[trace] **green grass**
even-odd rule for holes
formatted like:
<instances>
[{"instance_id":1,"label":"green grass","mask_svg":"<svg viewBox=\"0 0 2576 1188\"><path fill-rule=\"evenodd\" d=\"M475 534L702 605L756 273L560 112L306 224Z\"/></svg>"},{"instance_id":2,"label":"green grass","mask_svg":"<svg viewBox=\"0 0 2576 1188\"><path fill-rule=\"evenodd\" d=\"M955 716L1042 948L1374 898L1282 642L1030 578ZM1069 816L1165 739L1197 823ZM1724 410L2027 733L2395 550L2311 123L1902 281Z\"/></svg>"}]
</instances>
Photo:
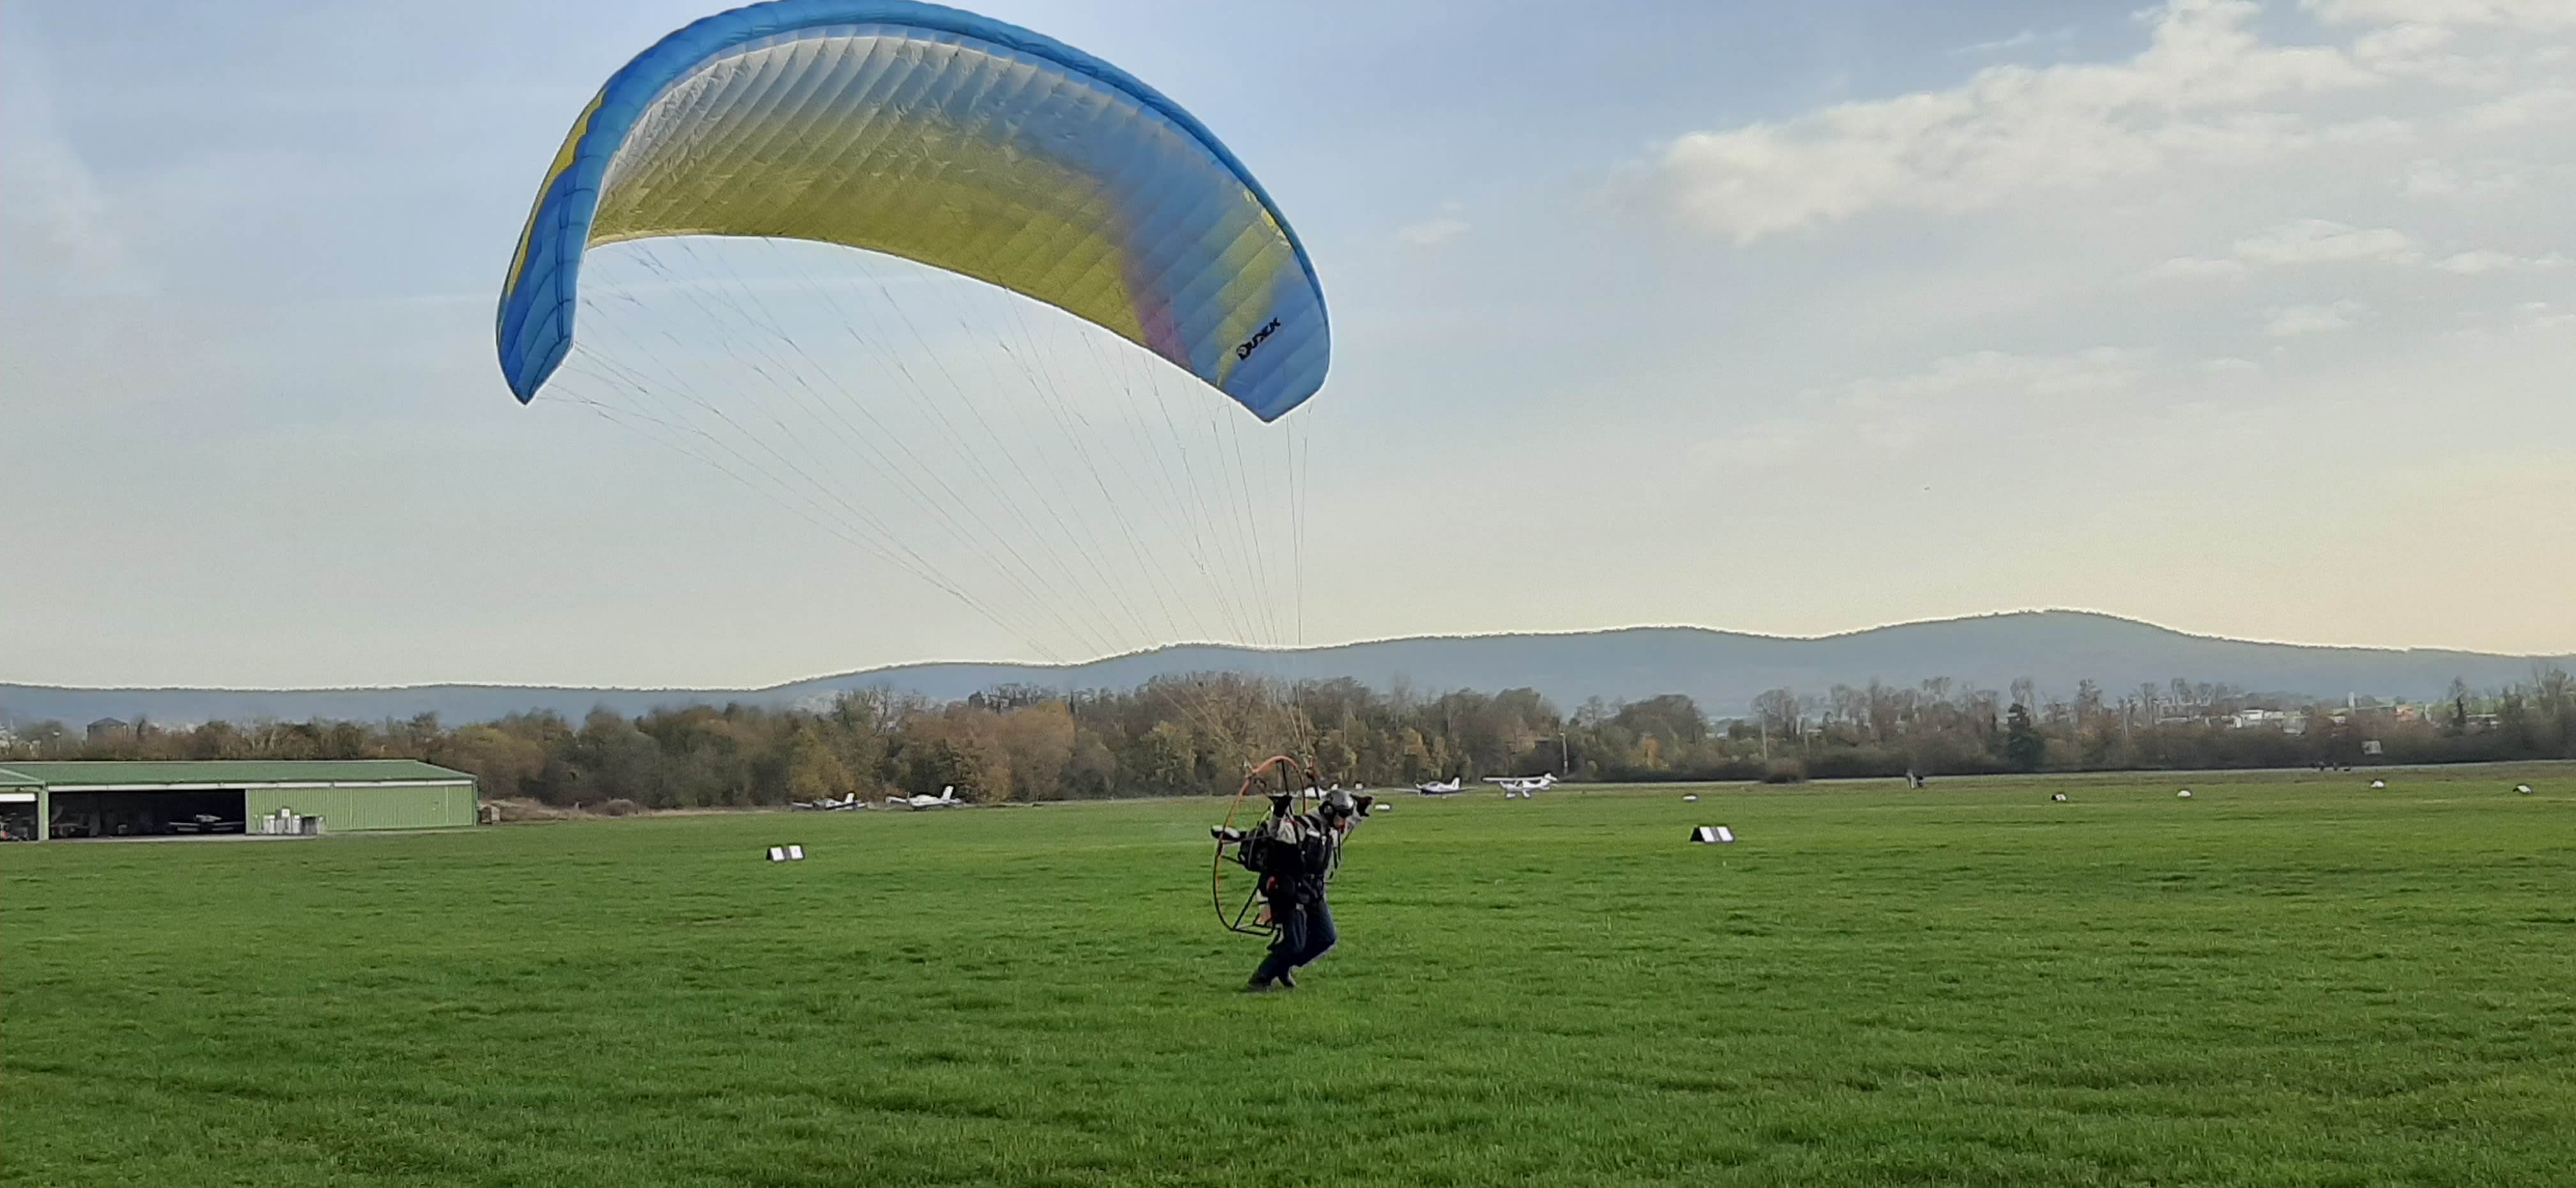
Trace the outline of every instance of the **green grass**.
<instances>
[{"instance_id":1,"label":"green grass","mask_svg":"<svg viewBox=\"0 0 2576 1188\"><path fill-rule=\"evenodd\" d=\"M1128 804L979 812L666 818L289 842L11 846L0 853L0 1178L13 1185L1501 1185L2380 1185L2576 1184L2576 767L2391 772L2389 791L2367 791L2368 773L1968 781L1751 789L1557 791L1532 802L1407 797L1357 837L1334 895L1345 942L1290 995L1235 995L1258 947L1216 930L1206 896L1208 804ZM1695 823L1732 825L1739 846L1685 845ZM809 862L770 866L760 848L801 841Z\"/></svg>"}]
</instances>

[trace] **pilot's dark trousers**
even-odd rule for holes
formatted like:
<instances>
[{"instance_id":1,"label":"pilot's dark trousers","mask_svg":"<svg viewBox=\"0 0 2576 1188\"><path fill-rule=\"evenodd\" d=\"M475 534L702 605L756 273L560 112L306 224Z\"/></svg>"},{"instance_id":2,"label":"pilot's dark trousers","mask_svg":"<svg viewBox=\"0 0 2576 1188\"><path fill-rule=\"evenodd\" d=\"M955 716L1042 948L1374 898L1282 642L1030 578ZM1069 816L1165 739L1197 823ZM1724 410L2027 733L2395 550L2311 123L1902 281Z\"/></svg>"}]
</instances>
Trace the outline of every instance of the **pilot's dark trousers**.
<instances>
[{"instance_id":1,"label":"pilot's dark trousers","mask_svg":"<svg viewBox=\"0 0 2576 1188\"><path fill-rule=\"evenodd\" d=\"M1307 965L1323 956L1337 944L1338 934L1327 902L1319 899L1314 905L1288 909L1279 914L1280 927L1268 953L1251 978L1254 983L1270 983L1291 970Z\"/></svg>"}]
</instances>

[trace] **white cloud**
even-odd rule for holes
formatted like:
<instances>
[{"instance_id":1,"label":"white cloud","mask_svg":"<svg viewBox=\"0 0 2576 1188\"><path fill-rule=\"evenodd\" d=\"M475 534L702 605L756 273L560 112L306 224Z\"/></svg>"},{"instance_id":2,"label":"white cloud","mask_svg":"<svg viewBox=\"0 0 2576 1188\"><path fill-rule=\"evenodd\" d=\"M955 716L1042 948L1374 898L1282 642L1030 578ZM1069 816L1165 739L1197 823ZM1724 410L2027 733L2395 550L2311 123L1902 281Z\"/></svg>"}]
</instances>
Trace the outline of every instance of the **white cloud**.
<instances>
[{"instance_id":1,"label":"white cloud","mask_svg":"<svg viewBox=\"0 0 2576 1188\"><path fill-rule=\"evenodd\" d=\"M1978 55L2006 51L2025 47L2036 43L2040 37L2035 30L2026 28L2013 35L2005 38L1973 43L1957 47L1948 52L1954 55Z\"/></svg>"},{"instance_id":2,"label":"white cloud","mask_svg":"<svg viewBox=\"0 0 2576 1188\"><path fill-rule=\"evenodd\" d=\"M2262 369L2259 363L2239 357L2222 357L2205 360L2196 365L2200 371L2213 375L2231 375L2255 373Z\"/></svg>"},{"instance_id":3,"label":"white cloud","mask_svg":"<svg viewBox=\"0 0 2576 1188\"><path fill-rule=\"evenodd\" d=\"M2527 326L2537 329L2555 329L2576 324L2576 311L2562 310L2547 301L2526 302L2517 307L2517 312Z\"/></svg>"},{"instance_id":4,"label":"white cloud","mask_svg":"<svg viewBox=\"0 0 2576 1188\"><path fill-rule=\"evenodd\" d=\"M1826 442L1829 428L1822 423L1792 420L1784 418L1730 429L1691 446L1687 455L1695 466L1726 469L1741 469L1772 465L1792 465L1806 452Z\"/></svg>"},{"instance_id":5,"label":"white cloud","mask_svg":"<svg viewBox=\"0 0 2576 1188\"><path fill-rule=\"evenodd\" d=\"M2327 22L2341 23L2415 24L2429 26L2484 26L2531 31L2576 28L2576 7L2563 0L2303 0L2303 6Z\"/></svg>"},{"instance_id":6,"label":"white cloud","mask_svg":"<svg viewBox=\"0 0 2576 1188\"><path fill-rule=\"evenodd\" d=\"M1397 233L1398 240L1411 246L1432 247L1447 243L1466 233L1471 228L1462 220L1446 217L1441 217L1403 227Z\"/></svg>"},{"instance_id":7,"label":"white cloud","mask_svg":"<svg viewBox=\"0 0 2576 1188\"><path fill-rule=\"evenodd\" d=\"M2284 339L2334 333L2349 329L2367 309L2358 302L2344 300L2326 304L2314 304L2279 307L2270 311L2264 330L2265 336Z\"/></svg>"},{"instance_id":8,"label":"white cloud","mask_svg":"<svg viewBox=\"0 0 2576 1188\"><path fill-rule=\"evenodd\" d=\"M2062 355L2030 355L1996 351L1982 351L1939 359L1922 372L1902 376L1865 379L1808 394L1825 396L1846 404L1874 407L1900 405L1974 391L1988 394L2011 393L2046 396L2105 391L2125 387L2138 380L2146 356L2141 352L2123 348L2099 347Z\"/></svg>"},{"instance_id":9,"label":"white cloud","mask_svg":"<svg viewBox=\"0 0 2576 1188\"><path fill-rule=\"evenodd\" d=\"M2576 89L2563 86L2539 86L2468 108L2461 116L2460 123L2469 130L2484 132L2502 131L2552 123L2576 116Z\"/></svg>"},{"instance_id":10,"label":"white cloud","mask_svg":"<svg viewBox=\"0 0 2576 1188\"><path fill-rule=\"evenodd\" d=\"M1814 450L1893 456L1911 451L1932 435L1979 422L1977 411L2001 408L2070 407L2137 388L2152 361L2147 352L2107 346L2053 356L1984 351L1942 358L1913 373L1865 378L1808 389L1790 401L1791 412L1749 425L1735 426L1690 448L1693 461L1710 466L1794 465Z\"/></svg>"},{"instance_id":11,"label":"white cloud","mask_svg":"<svg viewBox=\"0 0 2576 1188\"><path fill-rule=\"evenodd\" d=\"M2452 30L2438 25L2415 23L2406 23L2375 30L2355 40L2353 51L2356 58L2376 66L2395 63L2414 63L2451 44L2456 36Z\"/></svg>"},{"instance_id":12,"label":"white cloud","mask_svg":"<svg viewBox=\"0 0 2576 1188\"><path fill-rule=\"evenodd\" d=\"M2461 315L2463 325L2436 337L2445 342L2474 342L2490 350L2543 335L2554 336L2568 327L2576 325L2576 312L2546 301L2524 301L2507 308L2463 311Z\"/></svg>"},{"instance_id":13,"label":"white cloud","mask_svg":"<svg viewBox=\"0 0 2576 1188\"><path fill-rule=\"evenodd\" d=\"M2352 262L2413 263L2421 261L2423 252L2412 237L2391 228L2363 229L2323 219L2293 220L2236 242L2232 247L2236 258L2251 264L2272 266L2320 263Z\"/></svg>"},{"instance_id":14,"label":"white cloud","mask_svg":"<svg viewBox=\"0 0 2576 1188\"><path fill-rule=\"evenodd\" d=\"M2458 50L2463 40L2458 30L2442 25L2408 22L2375 29L2356 37L2351 46L2354 58L2374 72L2397 78L2418 79L2449 86L2477 89L2491 85L2495 80L2478 57Z\"/></svg>"},{"instance_id":15,"label":"white cloud","mask_svg":"<svg viewBox=\"0 0 2576 1188\"><path fill-rule=\"evenodd\" d=\"M2261 7L2246 0L2168 0L2140 16L2152 28L2149 46L2124 60L2039 67L2000 65L1977 71L1957 86L1831 106L1781 120L1687 134L1665 145L1654 173L1675 213L1703 230L1744 243L1892 209L1954 214L1997 208L2026 195L2083 190L2136 178L2170 179L2194 168L2231 172L2276 169L2291 158L2349 156L2400 145L2448 146L2459 139L2576 121L2576 86L2566 82L2575 48L2552 40L2576 25L2576 0L2310 0L2303 6L2324 25L2330 40L2310 45L2268 38L2256 29ZM2409 174L2406 192L2420 196L2476 196L2515 184L2510 175L2448 174L2434 161ZM2042 37L2029 32L1967 49L1981 52L2017 48Z\"/></svg>"},{"instance_id":16,"label":"white cloud","mask_svg":"<svg viewBox=\"0 0 2576 1188\"><path fill-rule=\"evenodd\" d=\"M1396 233L1397 239L1406 245L1421 248L1437 247L1453 241L1467 233L1471 229L1469 224L1459 217L1460 203L1444 203L1441 215L1400 228Z\"/></svg>"},{"instance_id":17,"label":"white cloud","mask_svg":"<svg viewBox=\"0 0 2576 1188\"><path fill-rule=\"evenodd\" d=\"M1978 56L2007 52L2044 43L2060 43L2070 40L2074 34L2073 28L2061 28L2044 32L2026 28L2008 37L1958 46L1946 52L1953 56Z\"/></svg>"},{"instance_id":18,"label":"white cloud","mask_svg":"<svg viewBox=\"0 0 2576 1188\"><path fill-rule=\"evenodd\" d=\"M2530 189L2531 167L2521 162L2510 160L2491 160L2454 164L2432 159L2421 159L2410 166L2402 191L2410 197L2447 200L2485 200L2518 195Z\"/></svg>"},{"instance_id":19,"label":"white cloud","mask_svg":"<svg viewBox=\"0 0 2576 1188\"><path fill-rule=\"evenodd\" d=\"M2461 275L2555 270L2568 262L2560 255L2525 257L2489 249L2466 250L2432 261L2422 243L2409 234L2392 228L2362 229L2324 219L2294 220L2236 241L2228 258L2177 257L2148 270L2150 278L2165 279L2243 275L2256 267L2288 267L2323 264L2362 263L2429 267Z\"/></svg>"},{"instance_id":20,"label":"white cloud","mask_svg":"<svg viewBox=\"0 0 2576 1188\"><path fill-rule=\"evenodd\" d=\"M2180 255L2147 270L2155 278L2194 278L2198 276L2243 276L2256 268L2288 268L2319 263L2395 263L2400 266L2424 263L2424 245L2395 227L2356 227L2329 219L2294 219L2233 242L2225 258L2204 258L2200 255Z\"/></svg>"},{"instance_id":21,"label":"white cloud","mask_svg":"<svg viewBox=\"0 0 2576 1188\"><path fill-rule=\"evenodd\" d=\"M2505 252L2490 250L2473 250L2452 255L2432 265L2442 271L2471 276L2498 273L2522 273L2554 270L2568 265L2567 257L2557 254L2539 257L2524 257Z\"/></svg>"},{"instance_id":22,"label":"white cloud","mask_svg":"<svg viewBox=\"0 0 2576 1188\"><path fill-rule=\"evenodd\" d=\"M2172 0L2154 12L2151 44L2125 63L1985 68L1960 87L1836 106L1789 120L1684 136L1669 145L1660 166L1678 207L1693 223L1744 242L1892 207L1951 212L1989 208L2021 192L2082 188L2117 179L2148 176L2184 161L2256 162L2310 141L2315 131L2304 117L2267 106L2382 81L2338 48L2265 45L2249 27L2259 7L2244 0Z\"/></svg>"},{"instance_id":23,"label":"white cloud","mask_svg":"<svg viewBox=\"0 0 2576 1188\"><path fill-rule=\"evenodd\" d=\"M2327 124L2316 136L2317 143L2340 148L2360 148L2407 143L2419 139L2421 132L2415 123L2409 120L2387 117L2370 117Z\"/></svg>"},{"instance_id":24,"label":"white cloud","mask_svg":"<svg viewBox=\"0 0 2576 1188\"><path fill-rule=\"evenodd\" d=\"M116 231L105 188L62 132L40 60L29 60L21 44L6 75L4 108L10 117L7 135L0 137L0 246L0 260L20 282L12 287L12 297L131 294L150 288L125 239ZM26 278L37 278L33 294Z\"/></svg>"},{"instance_id":25,"label":"white cloud","mask_svg":"<svg viewBox=\"0 0 2576 1188\"><path fill-rule=\"evenodd\" d=\"M2247 265L2236 259L2191 257L2177 257L2166 261L2149 270L2148 275L2152 278L2161 279L2241 276L2250 271Z\"/></svg>"}]
</instances>

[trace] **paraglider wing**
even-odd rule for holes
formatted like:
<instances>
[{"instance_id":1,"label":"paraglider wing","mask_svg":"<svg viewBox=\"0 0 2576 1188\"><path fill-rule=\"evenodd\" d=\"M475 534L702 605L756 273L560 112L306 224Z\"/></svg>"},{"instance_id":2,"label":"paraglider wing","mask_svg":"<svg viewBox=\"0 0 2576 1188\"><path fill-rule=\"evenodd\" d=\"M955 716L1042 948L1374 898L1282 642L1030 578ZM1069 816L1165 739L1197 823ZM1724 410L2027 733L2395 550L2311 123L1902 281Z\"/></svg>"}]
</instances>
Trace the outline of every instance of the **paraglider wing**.
<instances>
[{"instance_id":1,"label":"paraglider wing","mask_svg":"<svg viewBox=\"0 0 2576 1188\"><path fill-rule=\"evenodd\" d=\"M961 11L901 0L774 0L705 18L672 34L616 72L582 113L548 172L503 286L497 330L501 366L515 395L530 401L570 352L582 256L593 245L663 236L714 235L814 240L881 252L982 280L1057 307L1148 348L1270 422L1321 388L1331 354L1325 307L1312 267L1287 221L1236 158L1190 113L1116 67L1035 33Z\"/></svg>"}]
</instances>

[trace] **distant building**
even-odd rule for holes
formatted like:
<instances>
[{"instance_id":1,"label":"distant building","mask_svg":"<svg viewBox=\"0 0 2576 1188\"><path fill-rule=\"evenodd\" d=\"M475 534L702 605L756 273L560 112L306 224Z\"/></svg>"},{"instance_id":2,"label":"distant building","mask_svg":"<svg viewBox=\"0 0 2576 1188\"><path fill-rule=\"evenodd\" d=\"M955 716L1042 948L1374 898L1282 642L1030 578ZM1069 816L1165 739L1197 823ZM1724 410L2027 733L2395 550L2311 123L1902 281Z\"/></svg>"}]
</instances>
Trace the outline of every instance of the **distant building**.
<instances>
[{"instance_id":1,"label":"distant building","mask_svg":"<svg viewBox=\"0 0 2576 1188\"><path fill-rule=\"evenodd\" d=\"M0 761L0 825L19 838L92 838L248 832L250 821L283 813L315 820L332 833L471 827L478 819L477 785L471 774L406 760L298 761L8 761Z\"/></svg>"},{"instance_id":2,"label":"distant building","mask_svg":"<svg viewBox=\"0 0 2576 1188\"><path fill-rule=\"evenodd\" d=\"M2221 720L2233 729L2267 729L2291 735L2303 735L2307 728L2307 718L2304 712L2254 708L2241 710Z\"/></svg>"},{"instance_id":3,"label":"distant building","mask_svg":"<svg viewBox=\"0 0 2576 1188\"><path fill-rule=\"evenodd\" d=\"M130 723L110 717L96 720L89 723L86 728L87 739L94 742L102 741L109 737L130 729Z\"/></svg>"}]
</instances>

